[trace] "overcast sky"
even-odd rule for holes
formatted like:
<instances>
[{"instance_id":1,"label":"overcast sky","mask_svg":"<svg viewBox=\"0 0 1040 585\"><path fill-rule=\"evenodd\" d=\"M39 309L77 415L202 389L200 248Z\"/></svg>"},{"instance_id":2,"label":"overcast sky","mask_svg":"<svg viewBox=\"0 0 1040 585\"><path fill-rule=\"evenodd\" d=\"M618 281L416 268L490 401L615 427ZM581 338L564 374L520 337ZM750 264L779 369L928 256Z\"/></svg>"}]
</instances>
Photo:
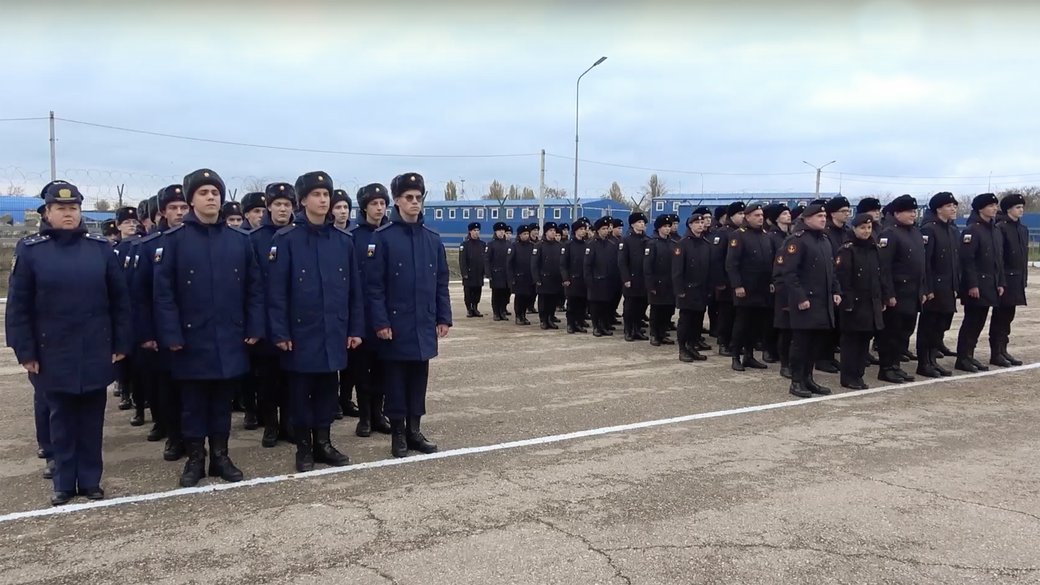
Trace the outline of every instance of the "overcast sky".
<instances>
[{"instance_id":1,"label":"overcast sky","mask_svg":"<svg viewBox=\"0 0 1040 585\"><path fill-rule=\"evenodd\" d=\"M602 55L609 58L581 81L580 196L598 198L616 179L627 195L635 195L652 171L605 164L656 169L671 192L812 191L815 172L802 162L838 161L824 171L822 191L927 195L945 188L964 195L994 188L1040 183L1040 102L1035 25L1040 19L1040 2L545 2L530 0L490 8L481 2L372 2L369 9L355 3L317 1L231 3L207 2L87 2L0 0L5 38L1 58L0 118L44 117L53 109L59 118L176 135L243 143L394 156L305 153L164 138L57 121L57 174L84 187L89 197L114 197L117 185L126 183L128 199L136 200L204 165L221 172L232 189L257 181L292 180L304 171L323 169L348 191L411 169L425 174L432 197L440 199L445 181L465 179L466 198L480 197L492 180L538 188L539 150L547 150L546 185L573 191L575 78ZM0 192L12 184L33 192L49 178L47 121L0 122ZM522 155L490 158L423 158L408 155Z\"/></svg>"}]
</instances>

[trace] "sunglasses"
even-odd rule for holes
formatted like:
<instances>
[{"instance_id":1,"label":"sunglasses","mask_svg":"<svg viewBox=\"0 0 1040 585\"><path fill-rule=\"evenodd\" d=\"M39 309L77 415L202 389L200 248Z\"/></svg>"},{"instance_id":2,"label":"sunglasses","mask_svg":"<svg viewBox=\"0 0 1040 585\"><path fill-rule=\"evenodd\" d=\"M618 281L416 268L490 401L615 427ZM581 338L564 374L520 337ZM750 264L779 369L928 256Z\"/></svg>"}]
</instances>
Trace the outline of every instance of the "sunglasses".
<instances>
[{"instance_id":1,"label":"sunglasses","mask_svg":"<svg viewBox=\"0 0 1040 585\"><path fill-rule=\"evenodd\" d=\"M409 202L421 202L423 198L421 195L406 194L408 195L403 195L400 197Z\"/></svg>"}]
</instances>

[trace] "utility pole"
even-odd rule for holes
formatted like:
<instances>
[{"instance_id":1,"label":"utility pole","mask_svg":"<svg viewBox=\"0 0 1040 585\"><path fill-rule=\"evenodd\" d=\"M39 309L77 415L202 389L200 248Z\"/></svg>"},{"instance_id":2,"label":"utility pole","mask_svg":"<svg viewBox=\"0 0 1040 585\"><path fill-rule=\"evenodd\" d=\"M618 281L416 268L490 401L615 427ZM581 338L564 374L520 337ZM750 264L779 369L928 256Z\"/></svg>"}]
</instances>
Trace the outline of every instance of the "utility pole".
<instances>
[{"instance_id":1,"label":"utility pole","mask_svg":"<svg viewBox=\"0 0 1040 585\"><path fill-rule=\"evenodd\" d=\"M123 196L125 184L121 184L117 189L117 198L118 202L117 209L124 207L123 200Z\"/></svg>"},{"instance_id":2,"label":"utility pole","mask_svg":"<svg viewBox=\"0 0 1040 585\"><path fill-rule=\"evenodd\" d=\"M52 181L56 180L56 157L55 120L54 111L49 111L49 124L50 160L50 176Z\"/></svg>"},{"instance_id":3,"label":"utility pole","mask_svg":"<svg viewBox=\"0 0 1040 585\"><path fill-rule=\"evenodd\" d=\"M542 148L540 155L539 194L539 205L538 209L539 225L539 231L541 232L544 225L545 215L545 208L544 204L546 187L545 189L545 150Z\"/></svg>"},{"instance_id":4,"label":"utility pole","mask_svg":"<svg viewBox=\"0 0 1040 585\"><path fill-rule=\"evenodd\" d=\"M577 78L576 85L575 131L575 146L574 169L574 190L573 194L575 201L574 213L576 219L577 209L576 202L578 195L578 150L579 140L578 136L579 118L579 111L580 81L588 72L605 61L607 57L603 56L594 63Z\"/></svg>"},{"instance_id":5,"label":"utility pole","mask_svg":"<svg viewBox=\"0 0 1040 585\"><path fill-rule=\"evenodd\" d=\"M460 186L461 184L460 190L459 199L465 199L465 181L467 181L463 178L460 178Z\"/></svg>"},{"instance_id":6,"label":"utility pole","mask_svg":"<svg viewBox=\"0 0 1040 585\"><path fill-rule=\"evenodd\" d=\"M816 170L815 191L815 198L819 199L822 169L828 166L837 162L835 159L821 166L817 166L813 164L803 160L803 163L808 165Z\"/></svg>"}]
</instances>

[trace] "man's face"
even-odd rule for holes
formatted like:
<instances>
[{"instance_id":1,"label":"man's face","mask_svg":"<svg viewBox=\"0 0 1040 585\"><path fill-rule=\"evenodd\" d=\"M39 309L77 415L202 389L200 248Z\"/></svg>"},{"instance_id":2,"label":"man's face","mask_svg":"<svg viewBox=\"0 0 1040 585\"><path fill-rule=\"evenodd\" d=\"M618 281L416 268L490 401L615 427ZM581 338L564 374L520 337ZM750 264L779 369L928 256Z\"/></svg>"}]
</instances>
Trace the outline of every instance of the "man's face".
<instances>
[{"instance_id":1,"label":"man's face","mask_svg":"<svg viewBox=\"0 0 1040 585\"><path fill-rule=\"evenodd\" d=\"M745 215L745 222L750 226L757 229L762 227L765 221L764 214L763 210L758 209L748 214Z\"/></svg>"},{"instance_id":2,"label":"man's face","mask_svg":"<svg viewBox=\"0 0 1040 585\"><path fill-rule=\"evenodd\" d=\"M791 225L791 214L789 210L785 210L780 213L777 219L777 225L784 227Z\"/></svg>"},{"instance_id":3,"label":"man's face","mask_svg":"<svg viewBox=\"0 0 1040 585\"><path fill-rule=\"evenodd\" d=\"M189 207L187 203L182 201L172 201L167 204L163 213L163 215L170 227L175 227L183 223L183 219L189 210Z\"/></svg>"},{"instance_id":4,"label":"man's face","mask_svg":"<svg viewBox=\"0 0 1040 585\"><path fill-rule=\"evenodd\" d=\"M530 234L531 239L537 240L540 236L540 229L534 228L535 229L531 229Z\"/></svg>"},{"instance_id":5,"label":"man's face","mask_svg":"<svg viewBox=\"0 0 1040 585\"><path fill-rule=\"evenodd\" d=\"M368 203L365 210L367 220L375 224L379 224L385 216L387 207L386 200L379 198Z\"/></svg>"},{"instance_id":6,"label":"man's face","mask_svg":"<svg viewBox=\"0 0 1040 585\"><path fill-rule=\"evenodd\" d=\"M672 228L671 224L666 224L658 228L658 232L661 238L666 238L672 234Z\"/></svg>"},{"instance_id":7,"label":"man's face","mask_svg":"<svg viewBox=\"0 0 1040 585\"><path fill-rule=\"evenodd\" d=\"M817 231L823 230L826 225L827 219L826 213L821 211L822 212L809 216L805 216L803 213L803 221L807 228Z\"/></svg>"},{"instance_id":8,"label":"man's face","mask_svg":"<svg viewBox=\"0 0 1040 585\"><path fill-rule=\"evenodd\" d=\"M615 228L612 228L612 232L614 237L621 237L622 235L622 228L623 227L619 226Z\"/></svg>"},{"instance_id":9,"label":"man's face","mask_svg":"<svg viewBox=\"0 0 1040 585\"><path fill-rule=\"evenodd\" d=\"M996 215L999 208L997 203L992 203L979 210L979 214L983 219L988 220L992 220Z\"/></svg>"},{"instance_id":10,"label":"man's face","mask_svg":"<svg viewBox=\"0 0 1040 585\"><path fill-rule=\"evenodd\" d=\"M410 216L416 216L422 211L422 193L416 189L411 189L400 194L394 201L401 213Z\"/></svg>"},{"instance_id":11,"label":"man's face","mask_svg":"<svg viewBox=\"0 0 1040 585\"><path fill-rule=\"evenodd\" d=\"M526 242L530 240L530 232L526 231L519 233L518 239L523 242Z\"/></svg>"},{"instance_id":12,"label":"man's face","mask_svg":"<svg viewBox=\"0 0 1040 585\"><path fill-rule=\"evenodd\" d=\"M549 229L545 231L544 238L545 241L557 241L557 234L556 230Z\"/></svg>"},{"instance_id":13,"label":"man's face","mask_svg":"<svg viewBox=\"0 0 1040 585\"><path fill-rule=\"evenodd\" d=\"M738 226L742 225L745 219L745 214L742 210L741 212L734 213L730 218L731 223Z\"/></svg>"},{"instance_id":14,"label":"man's face","mask_svg":"<svg viewBox=\"0 0 1040 585\"><path fill-rule=\"evenodd\" d=\"M146 231L150 230L153 225L154 225L154 221L150 218L146 217L141 220L141 225Z\"/></svg>"},{"instance_id":15,"label":"man's face","mask_svg":"<svg viewBox=\"0 0 1040 585\"><path fill-rule=\"evenodd\" d=\"M506 234L505 230L495 230L494 234L497 239L504 239L506 235Z\"/></svg>"},{"instance_id":16,"label":"man's face","mask_svg":"<svg viewBox=\"0 0 1040 585\"><path fill-rule=\"evenodd\" d=\"M867 212L871 217L874 222L877 222L881 220L881 216L882 216L881 210L874 209Z\"/></svg>"},{"instance_id":17,"label":"man's face","mask_svg":"<svg viewBox=\"0 0 1040 585\"><path fill-rule=\"evenodd\" d=\"M1020 219L1024 215L1025 211L1024 205L1020 204L1011 207L1007 210L1007 214L1011 219L1016 221Z\"/></svg>"},{"instance_id":18,"label":"man's face","mask_svg":"<svg viewBox=\"0 0 1040 585\"><path fill-rule=\"evenodd\" d=\"M843 207L831 213L831 220L834 225L839 227L844 226L848 219L850 212L851 211L849 207Z\"/></svg>"},{"instance_id":19,"label":"man's face","mask_svg":"<svg viewBox=\"0 0 1040 585\"><path fill-rule=\"evenodd\" d=\"M605 238L611 233L612 229L610 226L603 226L596 230L596 235L601 238Z\"/></svg>"},{"instance_id":20,"label":"man's face","mask_svg":"<svg viewBox=\"0 0 1040 585\"><path fill-rule=\"evenodd\" d=\"M581 240L585 238L587 234L587 231L585 227L580 227L573 230L575 231L573 233L575 239Z\"/></svg>"},{"instance_id":21,"label":"man's face","mask_svg":"<svg viewBox=\"0 0 1040 585\"><path fill-rule=\"evenodd\" d=\"M694 219L687 224L691 232L695 236L699 237L703 235L706 229L707 222L711 220L705 220L703 217L701 218Z\"/></svg>"},{"instance_id":22,"label":"man's face","mask_svg":"<svg viewBox=\"0 0 1040 585\"><path fill-rule=\"evenodd\" d=\"M640 220L631 225L631 230L638 234L644 234L646 226L646 221Z\"/></svg>"},{"instance_id":23,"label":"man's face","mask_svg":"<svg viewBox=\"0 0 1040 585\"><path fill-rule=\"evenodd\" d=\"M345 225L349 219L350 209L348 205L345 201L340 201L333 205L331 210L335 223L339 225Z\"/></svg>"},{"instance_id":24,"label":"man's face","mask_svg":"<svg viewBox=\"0 0 1040 585\"><path fill-rule=\"evenodd\" d=\"M873 226L872 222L865 222L853 228L856 237L861 240L865 240L870 239L873 230Z\"/></svg>"},{"instance_id":25,"label":"man's face","mask_svg":"<svg viewBox=\"0 0 1040 585\"><path fill-rule=\"evenodd\" d=\"M480 230L478 229L473 229L468 231L470 239L478 239L480 235Z\"/></svg>"},{"instance_id":26,"label":"man's face","mask_svg":"<svg viewBox=\"0 0 1040 585\"><path fill-rule=\"evenodd\" d=\"M319 188L311 191L303 197L302 204L303 208L309 215L318 216L328 216L330 205L330 192L324 188Z\"/></svg>"},{"instance_id":27,"label":"man's face","mask_svg":"<svg viewBox=\"0 0 1040 585\"><path fill-rule=\"evenodd\" d=\"M206 217L211 218L219 216L221 204L219 188L211 185L204 185L196 190L191 199L191 206L200 217Z\"/></svg>"},{"instance_id":28,"label":"man's face","mask_svg":"<svg viewBox=\"0 0 1040 585\"><path fill-rule=\"evenodd\" d=\"M949 203L942 206L936 210L936 215L941 221L947 222L955 219L957 213L958 207L956 203Z\"/></svg>"},{"instance_id":29,"label":"man's face","mask_svg":"<svg viewBox=\"0 0 1040 585\"><path fill-rule=\"evenodd\" d=\"M245 213L245 218L248 222L250 226L254 229L260 226L263 216L263 208L258 207L252 209Z\"/></svg>"},{"instance_id":30,"label":"man's face","mask_svg":"<svg viewBox=\"0 0 1040 585\"><path fill-rule=\"evenodd\" d=\"M243 216L237 215L227 216L226 221L227 225L233 227L238 228L242 225L244 220Z\"/></svg>"},{"instance_id":31,"label":"man's face","mask_svg":"<svg viewBox=\"0 0 1040 585\"><path fill-rule=\"evenodd\" d=\"M293 211L293 205L291 201L285 198L278 198L269 203L268 208L272 223L282 226L287 225L291 219Z\"/></svg>"},{"instance_id":32,"label":"man's face","mask_svg":"<svg viewBox=\"0 0 1040 585\"><path fill-rule=\"evenodd\" d=\"M917 210L911 210L901 211L894 214L896 221L901 225L907 226L912 224L915 222L917 215Z\"/></svg>"},{"instance_id":33,"label":"man's face","mask_svg":"<svg viewBox=\"0 0 1040 585\"><path fill-rule=\"evenodd\" d=\"M59 229L73 229L80 225L81 217L81 208L79 204L75 203L55 203L47 206L47 218L52 227Z\"/></svg>"},{"instance_id":34,"label":"man's face","mask_svg":"<svg viewBox=\"0 0 1040 585\"><path fill-rule=\"evenodd\" d=\"M128 219L121 222L118 226L118 228L122 237L130 237L136 234L138 226L138 221L135 219Z\"/></svg>"},{"instance_id":35,"label":"man's face","mask_svg":"<svg viewBox=\"0 0 1040 585\"><path fill-rule=\"evenodd\" d=\"M559 233L559 238L561 241L565 241L570 238L569 237L569 231L565 230L561 230Z\"/></svg>"}]
</instances>

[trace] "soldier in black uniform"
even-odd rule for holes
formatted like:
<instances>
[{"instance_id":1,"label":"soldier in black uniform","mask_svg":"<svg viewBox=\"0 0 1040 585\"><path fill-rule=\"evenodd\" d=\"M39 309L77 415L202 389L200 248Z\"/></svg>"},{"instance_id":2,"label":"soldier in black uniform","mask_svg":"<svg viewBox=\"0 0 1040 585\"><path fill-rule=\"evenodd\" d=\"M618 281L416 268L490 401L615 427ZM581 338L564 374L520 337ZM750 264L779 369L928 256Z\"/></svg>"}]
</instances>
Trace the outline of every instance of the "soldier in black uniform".
<instances>
[{"instance_id":1,"label":"soldier in black uniform","mask_svg":"<svg viewBox=\"0 0 1040 585\"><path fill-rule=\"evenodd\" d=\"M959 256L961 264L960 299L964 307L965 315L958 335L956 369L969 372L985 371L989 368L974 358L974 352L990 308L999 306L1005 290L1005 276L1003 268L1003 246L1001 233L995 226L995 220L999 207L998 197L990 192L975 196L972 202L972 213L962 234Z\"/></svg>"},{"instance_id":2,"label":"soldier in black uniform","mask_svg":"<svg viewBox=\"0 0 1040 585\"><path fill-rule=\"evenodd\" d=\"M570 239L570 233L571 229L569 223L563 222L558 224L558 237L561 244L566 244Z\"/></svg>"},{"instance_id":3,"label":"soldier in black uniform","mask_svg":"<svg viewBox=\"0 0 1040 585\"><path fill-rule=\"evenodd\" d=\"M531 325L530 321L526 317L527 310L529 309L531 300L535 294L535 285L531 268L531 258L533 254L534 246L530 239L531 231L529 225L521 225L517 231L518 238L507 251L507 274L514 297L515 325Z\"/></svg>"},{"instance_id":4,"label":"soldier in black uniform","mask_svg":"<svg viewBox=\"0 0 1040 585\"><path fill-rule=\"evenodd\" d=\"M989 331L991 354L991 364L1003 367L1022 365L1022 362L1008 353L1009 337L1017 306L1026 306L1026 290L1028 270L1028 248L1029 236L1028 229L1020 222L1025 210L1025 199L1021 194L1013 193L1005 196L1000 202L1002 213L997 222L997 228L1002 236L1002 258L1005 281L1005 289L998 306L994 308Z\"/></svg>"},{"instance_id":5,"label":"soldier in black uniform","mask_svg":"<svg viewBox=\"0 0 1040 585\"><path fill-rule=\"evenodd\" d=\"M828 215L827 227L825 232L835 255L842 244L855 239L847 222L851 212L851 204L846 197L840 195L827 200L818 200L823 203ZM839 364L834 358L840 335L839 327L837 325L830 338L827 347L822 350L821 359L816 365L816 369L828 373L839 373ZM835 314L840 322L841 311Z\"/></svg>"},{"instance_id":6,"label":"soldier in black uniform","mask_svg":"<svg viewBox=\"0 0 1040 585\"><path fill-rule=\"evenodd\" d=\"M118 243L119 237L119 230L114 219L104 220L101 227L102 235L114 245L114 244ZM42 220L43 214L39 211L45 207L43 206L37 209L41 216L41 222Z\"/></svg>"},{"instance_id":7,"label":"soldier in black uniform","mask_svg":"<svg viewBox=\"0 0 1040 585\"><path fill-rule=\"evenodd\" d=\"M743 225L745 206L744 202L734 202L727 207L726 218L728 222L714 233L711 240L715 250L715 256L712 260L712 268L714 272L712 277L718 314L717 323L717 336L719 343L719 355L728 357L734 355L731 351L732 334L735 316L733 300L733 291L729 285L729 281L726 271L726 258L730 245L730 241L738 229Z\"/></svg>"},{"instance_id":8,"label":"soldier in black uniform","mask_svg":"<svg viewBox=\"0 0 1040 585\"><path fill-rule=\"evenodd\" d=\"M643 212L634 212L628 217L629 233L618 244L618 260L624 295L623 316L624 337L626 341L647 340L641 329L641 322L646 313L648 303L643 261L649 240L645 230L648 219Z\"/></svg>"},{"instance_id":9,"label":"soldier in black uniform","mask_svg":"<svg viewBox=\"0 0 1040 585\"><path fill-rule=\"evenodd\" d=\"M610 330L613 331L615 325L621 324L622 315L617 312L623 298L623 282L621 278L620 270L614 270L614 278L612 279L613 291L610 307L611 311L610 326ZM611 217L611 230L608 238L614 243L616 251L620 253L618 246L622 240L623 235L622 233L624 222L619 218Z\"/></svg>"},{"instance_id":10,"label":"soldier in black uniform","mask_svg":"<svg viewBox=\"0 0 1040 585\"><path fill-rule=\"evenodd\" d=\"M650 304L650 317L649 328L651 345L655 346L675 344L668 336L668 326L675 308L674 284L672 280L672 265L673 249L677 246L671 239L671 215L661 215L654 219L654 237L647 243L644 254L643 270L645 286Z\"/></svg>"},{"instance_id":11,"label":"soldier in black uniform","mask_svg":"<svg viewBox=\"0 0 1040 585\"><path fill-rule=\"evenodd\" d=\"M782 279L787 292L789 315L793 332L790 352L791 378L790 394L801 397L809 397L813 394L829 395L832 390L816 383L813 377L813 368L821 350L825 348L830 334L836 324L835 306L841 303L841 290L834 271L834 263L830 244L824 232L827 221L826 211L821 204L809 204L801 216L803 227L786 240L784 249L776 261L782 267Z\"/></svg>"},{"instance_id":12,"label":"soldier in black uniform","mask_svg":"<svg viewBox=\"0 0 1040 585\"><path fill-rule=\"evenodd\" d=\"M459 265L463 281L465 305L467 310L467 317L484 317L478 310L478 305L480 301L485 273L485 264L484 260L487 253L487 246L480 238L480 232L481 226L479 222L473 222L468 225L466 238L459 247Z\"/></svg>"},{"instance_id":13,"label":"soldier in black uniform","mask_svg":"<svg viewBox=\"0 0 1040 585\"><path fill-rule=\"evenodd\" d=\"M903 195L892 201L893 226L883 229L879 239L883 290L885 297L884 329L878 335L879 359L880 363L878 379L893 383L912 382L915 378L900 367L901 358L908 350L910 337L913 333L919 312L929 293L927 287L924 238L916 224L918 204L911 195Z\"/></svg>"},{"instance_id":14,"label":"soldier in black uniform","mask_svg":"<svg viewBox=\"0 0 1040 585\"><path fill-rule=\"evenodd\" d=\"M600 217L593 225L595 233L586 246L583 270L594 335L596 337L614 335L610 329L612 303L616 300L614 296L615 285L613 281L618 278L617 259L618 252L617 245L610 237L611 229L611 217Z\"/></svg>"},{"instance_id":15,"label":"soldier in black uniform","mask_svg":"<svg viewBox=\"0 0 1040 585\"><path fill-rule=\"evenodd\" d=\"M706 239L711 243L715 244L715 237L720 229L722 229L726 222L726 218L727 206L718 206L714 209L712 217L705 233ZM709 335L713 337L717 337L718 325L718 307L716 301L716 296L713 289L708 301L707 310L709 322Z\"/></svg>"},{"instance_id":16,"label":"soldier in black uniform","mask_svg":"<svg viewBox=\"0 0 1040 585\"><path fill-rule=\"evenodd\" d=\"M706 357L697 350L703 324L704 314L711 294L710 279L710 266L712 255L712 247L705 237L708 219L698 209L687 219L687 233L672 250L671 276L675 301L679 311L677 338L679 350L679 360L683 362L704 361Z\"/></svg>"},{"instance_id":17,"label":"soldier in black uniform","mask_svg":"<svg viewBox=\"0 0 1040 585\"><path fill-rule=\"evenodd\" d=\"M725 261L728 283L734 294L735 318L732 343L732 370L744 371L746 367L764 369L768 367L753 357L755 344L764 339L764 327L768 323L772 299L770 290L772 267L775 251L772 240L765 231L765 218L762 203L752 203L745 208L744 225L731 234Z\"/></svg>"},{"instance_id":18,"label":"soldier in black uniform","mask_svg":"<svg viewBox=\"0 0 1040 585\"><path fill-rule=\"evenodd\" d=\"M865 197L858 202L856 206L856 215L865 213L869 214L873 222L872 231L872 237L876 242L880 233L880 229L874 230L873 227L879 227L882 206L878 198L872 197Z\"/></svg>"},{"instance_id":19,"label":"soldier in black uniform","mask_svg":"<svg viewBox=\"0 0 1040 585\"><path fill-rule=\"evenodd\" d=\"M840 286L843 292L842 301L838 308L841 314L839 321L841 330L840 345L841 387L860 391L869 387L863 380L870 340L873 335L884 327L881 264L879 249L872 236L873 217L865 212L857 215L852 222L854 240L842 244L835 259L835 268Z\"/></svg>"},{"instance_id":20,"label":"soldier in black uniform","mask_svg":"<svg viewBox=\"0 0 1040 585\"><path fill-rule=\"evenodd\" d=\"M547 221L543 226L544 230L544 238L533 247L531 262L531 270L536 286L536 291L538 295L540 327L544 330L560 328L555 324L560 320L555 315L556 308L559 304L559 300L563 295L563 283L560 270L563 246L558 240L556 223Z\"/></svg>"},{"instance_id":21,"label":"soldier in black uniform","mask_svg":"<svg viewBox=\"0 0 1040 585\"><path fill-rule=\"evenodd\" d=\"M952 375L950 371L940 365L937 359L944 356L942 336L950 328L955 311L960 278L959 247L959 231L954 223L958 206L955 196L948 192L939 192L929 200L929 212L923 220L921 230L925 245L926 274L928 294L919 318L917 336L918 375L931 378Z\"/></svg>"},{"instance_id":22,"label":"soldier in black uniform","mask_svg":"<svg viewBox=\"0 0 1040 585\"><path fill-rule=\"evenodd\" d=\"M567 308L566 317L568 334L587 333L585 322L586 306L586 285L584 279L584 260L588 225L584 220L580 219L573 223L573 238L562 246L560 271L562 283L567 300Z\"/></svg>"},{"instance_id":23,"label":"soldier in black uniform","mask_svg":"<svg viewBox=\"0 0 1040 585\"><path fill-rule=\"evenodd\" d=\"M492 297L492 312L494 321L502 321L506 320L505 308L509 301L510 291L506 268L509 253L510 243L506 236L507 225L502 222L496 222L493 227L494 235L492 240L486 247L484 259L484 269L489 281Z\"/></svg>"},{"instance_id":24,"label":"soldier in black uniform","mask_svg":"<svg viewBox=\"0 0 1040 585\"><path fill-rule=\"evenodd\" d=\"M790 210L785 203L770 203L763 208L766 222L766 233L772 244L774 252L770 263L774 264L776 252L783 249L783 242L790 233L791 215ZM763 357L762 361L768 364L780 361L779 345L781 333L774 325L776 305L775 294L775 286L771 281L770 288L771 292L768 318L764 325ZM786 335L786 344L790 345L789 335ZM787 348L784 352L786 357Z\"/></svg>"}]
</instances>

